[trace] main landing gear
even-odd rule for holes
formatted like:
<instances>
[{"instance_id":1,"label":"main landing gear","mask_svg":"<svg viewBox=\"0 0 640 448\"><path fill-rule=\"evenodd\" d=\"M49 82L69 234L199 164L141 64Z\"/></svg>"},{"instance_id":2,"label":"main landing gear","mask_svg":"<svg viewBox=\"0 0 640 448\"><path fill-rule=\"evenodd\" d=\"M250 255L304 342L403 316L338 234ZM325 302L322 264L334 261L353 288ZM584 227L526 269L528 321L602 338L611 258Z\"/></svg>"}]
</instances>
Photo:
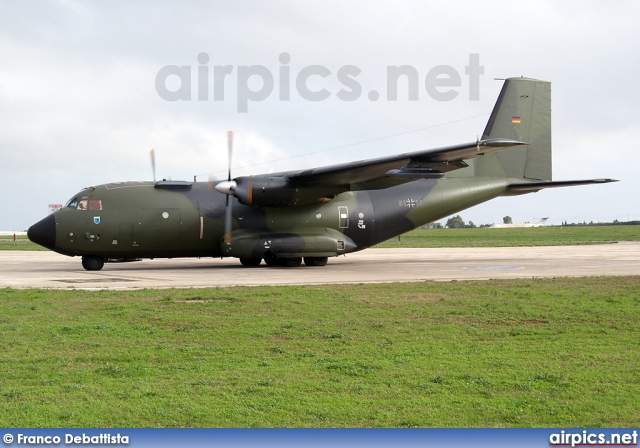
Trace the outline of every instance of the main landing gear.
<instances>
[{"instance_id":1,"label":"main landing gear","mask_svg":"<svg viewBox=\"0 0 640 448\"><path fill-rule=\"evenodd\" d=\"M294 267L300 267L303 261L305 265L310 267L323 266L327 265L328 257L304 257L304 259L300 257L288 258L277 258L269 254L265 256L264 260L267 266ZM105 258L94 256L82 256L82 265L85 270L90 271L100 271L104 266L105 262ZM260 258L240 258L241 264L246 267L256 267L260 265L263 260ZM136 261L132 259L130 260L119 260L122 261Z\"/></svg>"},{"instance_id":2,"label":"main landing gear","mask_svg":"<svg viewBox=\"0 0 640 448\"><path fill-rule=\"evenodd\" d=\"M304 257L304 262L306 266L324 266L326 265L328 261L328 257Z\"/></svg>"},{"instance_id":3,"label":"main landing gear","mask_svg":"<svg viewBox=\"0 0 640 448\"><path fill-rule=\"evenodd\" d=\"M301 266L303 258L299 257L291 258L277 258L270 254L264 256L264 260L267 266L296 267ZM318 266L326 266L329 257L304 257L304 265L313 267ZM241 264L246 267L258 267L263 259L258 258L240 258Z\"/></svg>"}]
</instances>

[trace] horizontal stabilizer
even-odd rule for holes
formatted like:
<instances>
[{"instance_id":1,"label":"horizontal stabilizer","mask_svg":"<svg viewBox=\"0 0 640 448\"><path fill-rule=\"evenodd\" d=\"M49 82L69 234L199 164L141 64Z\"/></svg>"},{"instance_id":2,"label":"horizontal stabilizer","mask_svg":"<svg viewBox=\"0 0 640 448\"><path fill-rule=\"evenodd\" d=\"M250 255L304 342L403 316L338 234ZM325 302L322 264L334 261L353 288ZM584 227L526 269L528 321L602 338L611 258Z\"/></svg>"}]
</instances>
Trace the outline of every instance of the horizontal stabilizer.
<instances>
[{"instance_id":1,"label":"horizontal stabilizer","mask_svg":"<svg viewBox=\"0 0 640 448\"><path fill-rule=\"evenodd\" d=\"M612 182L616 182L619 180L611 179L606 179L602 179L580 180L558 181L531 182L510 184L508 188L513 191L522 192L532 192L547 188L552 188L587 185L608 183Z\"/></svg>"}]
</instances>

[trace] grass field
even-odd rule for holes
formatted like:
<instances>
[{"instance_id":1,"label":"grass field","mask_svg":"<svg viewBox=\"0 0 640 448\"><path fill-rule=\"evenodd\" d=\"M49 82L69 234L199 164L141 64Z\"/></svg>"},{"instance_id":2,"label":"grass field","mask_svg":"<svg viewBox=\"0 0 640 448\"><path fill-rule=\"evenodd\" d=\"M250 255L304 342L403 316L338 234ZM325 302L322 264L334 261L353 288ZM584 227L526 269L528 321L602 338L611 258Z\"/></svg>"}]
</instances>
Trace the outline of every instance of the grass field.
<instances>
[{"instance_id":1,"label":"grass field","mask_svg":"<svg viewBox=\"0 0 640 448\"><path fill-rule=\"evenodd\" d=\"M22 235L16 237L16 241L14 241L13 236L0 235L0 250L40 250L44 251L48 249L31 242L26 236Z\"/></svg>"},{"instance_id":2,"label":"grass field","mask_svg":"<svg viewBox=\"0 0 640 448\"><path fill-rule=\"evenodd\" d=\"M487 228L457 229L418 229L401 236L400 242L396 237L377 246L381 248L424 248L447 247L506 247L529 246L550 246L596 244L603 244L621 241L640 241L640 225L613 225L609 226L553 226L530 228L491 229Z\"/></svg>"},{"instance_id":3,"label":"grass field","mask_svg":"<svg viewBox=\"0 0 640 448\"><path fill-rule=\"evenodd\" d=\"M640 425L640 277L541 279L338 286L311 286L125 291L0 290L0 427L265 427L557 426L568 427L628 427Z\"/></svg>"},{"instance_id":4,"label":"grass field","mask_svg":"<svg viewBox=\"0 0 640 448\"><path fill-rule=\"evenodd\" d=\"M423 248L446 247L499 247L532 246L580 245L589 244L605 244L620 241L640 241L640 226L634 225L610 226L554 226L534 228L492 229L485 228L465 229L418 229L401 236L400 242L396 237L377 246L381 248ZM48 250L31 242L24 236L19 236L15 243L12 236L0 236L0 250Z\"/></svg>"}]
</instances>

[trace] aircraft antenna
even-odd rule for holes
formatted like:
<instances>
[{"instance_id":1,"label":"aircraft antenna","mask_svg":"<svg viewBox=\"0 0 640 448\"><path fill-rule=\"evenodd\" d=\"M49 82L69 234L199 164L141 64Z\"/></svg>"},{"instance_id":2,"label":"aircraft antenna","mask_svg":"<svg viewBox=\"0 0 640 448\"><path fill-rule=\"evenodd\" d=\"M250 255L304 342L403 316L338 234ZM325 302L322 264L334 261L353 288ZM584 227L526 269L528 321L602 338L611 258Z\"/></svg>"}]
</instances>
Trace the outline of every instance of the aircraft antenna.
<instances>
[{"instance_id":1,"label":"aircraft antenna","mask_svg":"<svg viewBox=\"0 0 640 448\"><path fill-rule=\"evenodd\" d=\"M150 153L151 167L152 167L153 181L156 182L156 176L155 157L155 149L151 149L149 155Z\"/></svg>"}]
</instances>

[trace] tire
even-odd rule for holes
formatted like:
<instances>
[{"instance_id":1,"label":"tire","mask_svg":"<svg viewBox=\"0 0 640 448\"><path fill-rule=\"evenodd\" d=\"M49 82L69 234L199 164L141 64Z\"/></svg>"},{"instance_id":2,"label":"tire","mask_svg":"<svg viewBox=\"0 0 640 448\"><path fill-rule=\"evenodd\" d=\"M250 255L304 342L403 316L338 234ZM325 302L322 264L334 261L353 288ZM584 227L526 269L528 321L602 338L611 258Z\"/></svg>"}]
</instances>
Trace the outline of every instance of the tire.
<instances>
[{"instance_id":1,"label":"tire","mask_svg":"<svg viewBox=\"0 0 640 448\"><path fill-rule=\"evenodd\" d=\"M240 261L243 266L248 267L255 267L259 266L262 260L261 258L240 258Z\"/></svg>"},{"instance_id":2,"label":"tire","mask_svg":"<svg viewBox=\"0 0 640 448\"><path fill-rule=\"evenodd\" d=\"M98 271L102 269L105 263L104 258L93 256L83 256L82 259L82 265L85 270L92 271Z\"/></svg>"},{"instance_id":3,"label":"tire","mask_svg":"<svg viewBox=\"0 0 640 448\"><path fill-rule=\"evenodd\" d=\"M304 257L304 262L306 266L324 266L326 265L328 261L328 257Z\"/></svg>"},{"instance_id":4,"label":"tire","mask_svg":"<svg viewBox=\"0 0 640 448\"><path fill-rule=\"evenodd\" d=\"M297 267L301 265L302 263L302 258L298 257L294 258L283 258L281 261L281 265L284 267Z\"/></svg>"},{"instance_id":5,"label":"tire","mask_svg":"<svg viewBox=\"0 0 640 448\"><path fill-rule=\"evenodd\" d=\"M281 260L275 257L269 252L267 252L264 257L264 260L267 266L280 266L281 264Z\"/></svg>"}]
</instances>

